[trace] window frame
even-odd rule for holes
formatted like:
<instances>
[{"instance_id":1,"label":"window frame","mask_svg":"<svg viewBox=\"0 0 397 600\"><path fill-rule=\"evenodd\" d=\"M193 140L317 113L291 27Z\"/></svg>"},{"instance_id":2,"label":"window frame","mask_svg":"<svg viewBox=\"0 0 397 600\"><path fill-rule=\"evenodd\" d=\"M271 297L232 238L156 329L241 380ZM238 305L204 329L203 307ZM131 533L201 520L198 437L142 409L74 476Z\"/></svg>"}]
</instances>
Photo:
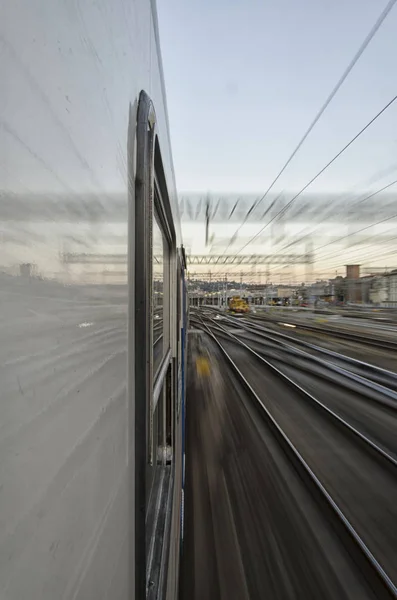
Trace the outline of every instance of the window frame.
<instances>
[{"instance_id":1,"label":"window frame","mask_svg":"<svg viewBox=\"0 0 397 600\"><path fill-rule=\"evenodd\" d=\"M147 537L150 533L150 517L147 523L147 510L157 495L154 483L159 472L156 465L167 465L167 437L171 431L171 443L174 448L175 391L173 387L173 350L175 346L175 292L176 236L156 128L156 118L152 102L143 90L139 98L136 126L135 181L135 196L131 211L129 235L133 249L129 254L134 256L133 265L129 264L130 282L133 292L131 322L133 341L134 372L133 381L133 409L135 464L134 476L135 550L135 597L142 597L146 594L147 556ZM164 346L161 361L154 375L153 366L153 219L156 219L166 243L167 250L163 263L163 323Z\"/></svg>"}]
</instances>

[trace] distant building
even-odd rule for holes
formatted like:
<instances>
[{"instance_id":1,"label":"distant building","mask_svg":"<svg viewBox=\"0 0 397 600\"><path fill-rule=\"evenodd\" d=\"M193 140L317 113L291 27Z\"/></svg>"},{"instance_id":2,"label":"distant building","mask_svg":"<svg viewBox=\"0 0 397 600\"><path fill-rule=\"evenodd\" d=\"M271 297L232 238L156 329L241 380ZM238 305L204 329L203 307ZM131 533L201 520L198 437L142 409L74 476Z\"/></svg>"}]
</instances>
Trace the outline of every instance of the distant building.
<instances>
[{"instance_id":1,"label":"distant building","mask_svg":"<svg viewBox=\"0 0 397 600\"><path fill-rule=\"evenodd\" d=\"M371 291L374 279L374 275L368 275L360 278L359 282L360 284L361 302L364 304L368 304L372 302L371 299Z\"/></svg>"},{"instance_id":2,"label":"distant building","mask_svg":"<svg viewBox=\"0 0 397 600\"><path fill-rule=\"evenodd\" d=\"M19 265L20 271L20 276L27 278L29 278L35 275L37 270L36 265L31 263L24 263Z\"/></svg>"},{"instance_id":3,"label":"distant building","mask_svg":"<svg viewBox=\"0 0 397 600\"><path fill-rule=\"evenodd\" d=\"M353 303L361 303L362 301L361 287L360 276L360 265L346 265L346 282L347 286L346 293L347 297L346 298L347 301Z\"/></svg>"},{"instance_id":4,"label":"distant building","mask_svg":"<svg viewBox=\"0 0 397 600\"><path fill-rule=\"evenodd\" d=\"M346 290L347 292L346 279L340 275L329 281L330 287L330 296L332 301L337 302L344 302L346 299Z\"/></svg>"},{"instance_id":5,"label":"distant building","mask_svg":"<svg viewBox=\"0 0 397 600\"><path fill-rule=\"evenodd\" d=\"M330 284L329 280L319 280L307 287L307 292L310 297L314 297L316 299L323 299L330 296L331 294Z\"/></svg>"},{"instance_id":6,"label":"distant building","mask_svg":"<svg viewBox=\"0 0 397 600\"><path fill-rule=\"evenodd\" d=\"M380 305L387 301L388 297L387 282L386 278L381 276L377 276L379 277L374 277L371 283L371 287L369 293L369 298L371 303L378 305Z\"/></svg>"},{"instance_id":7,"label":"distant building","mask_svg":"<svg viewBox=\"0 0 397 600\"><path fill-rule=\"evenodd\" d=\"M283 298L289 298L294 295L295 289L296 291L296 286L281 286L283 287L278 287L277 290L276 296L272 296L274 297Z\"/></svg>"},{"instance_id":8,"label":"distant building","mask_svg":"<svg viewBox=\"0 0 397 600\"><path fill-rule=\"evenodd\" d=\"M346 265L346 278L350 280L356 280L360 278L360 265Z\"/></svg>"},{"instance_id":9,"label":"distant building","mask_svg":"<svg viewBox=\"0 0 397 600\"><path fill-rule=\"evenodd\" d=\"M389 294L388 302L392 305L392 306L397 307L397 270L396 270L391 272L391 273L387 275L389 282L388 290Z\"/></svg>"},{"instance_id":10,"label":"distant building","mask_svg":"<svg viewBox=\"0 0 397 600\"><path fill-rule=\"evenodd\" d=\"M397 269L381 276L377 276L373 277L371 287L369 294L371 302L384 307L397 308Z\"/></svg>"}]
</instances>

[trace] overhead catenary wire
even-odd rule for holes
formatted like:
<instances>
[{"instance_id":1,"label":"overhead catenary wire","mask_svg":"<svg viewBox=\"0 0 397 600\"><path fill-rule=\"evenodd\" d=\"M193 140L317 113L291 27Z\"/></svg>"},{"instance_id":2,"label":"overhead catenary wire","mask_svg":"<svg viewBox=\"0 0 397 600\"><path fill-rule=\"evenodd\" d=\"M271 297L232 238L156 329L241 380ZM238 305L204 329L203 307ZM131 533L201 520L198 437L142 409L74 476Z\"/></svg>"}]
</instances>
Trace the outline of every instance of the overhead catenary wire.
<instances>
[{"instance_id":1,"label":"overhead catenary wire","mask_svg":"<svg viewBox=\"0 0 397 600\"><path fill-rule=\"evenodd\" d=\"M356 235L377 225L379 225L389 221L397 218L397 214L395 214L388 217L371 224L368 225L358 230L345 235L337 239L317 247L313 249L313 252L320 249L324 248L330 245L338 242L352 236Z\"/></svg>"},{"instance_id":2,"label":"overhead catenary wire","mask_svg":"<svg viewBox=\"0 0 397 600\"><path fill-rule=\"evenodd\" d=\"M281 215L282 216L299 196L333 164L356 140L397 100L397 94L360 130L360 131L313 177L286 205L247 242L235 253L238 254L254 241L265 229Z\"/></svg>"},{"instance_id":3,"label":"overhead catenary wire","mask_svg":"<svg viewBox=\"0 0 397 600\"><path fill-rule=\"evenodd\" d=\"M321 268L321 270L317 270L312 273L313 276L321 274L328 277L332 271L346 265L351 260L356 260L354 259L345 259L343 263L332 263L327 267L324 265L331 259L340 260L340 255L346 253L346 249L341 249L333 254L329 254L319 258L316 262ZM391 250L387 250L383 249L377 252L366 250L362 253L365 246L360 248L360 263L364 260L371 259L371 262L378 262L381 258L396 255L395 249ZM288 265L282 266L271 266L269 274L272 277L276 277L280 275L280 270ZM397 239L397 236L390 239L390 243ZM351 251L350 255L359 250L358 248Z\"/></svg>"},{"instance_id":4,"label":"overhead catenary wire","mask_svg":"<svg viewBox=\"0 0 397 600\"><path fill-rule=\"evenodd\" d=\"M239 232L248 219L253 210L263 201L279 179L300 149L309 135L328 107L362 55L396 3L397 0L390 0L363 41L342 75L336 84L297 145L277 175L270 184L263 195L256 201L253 204L247 213L243 221L239 226L224 251L225 253L236 238Z\"/></svg>"},{"instance_id":5,"label":"overhead catenary wire","mask_svg":"<svg viewBox=\"0 0 397 600\"><path fill-rule=\"evenodd\" d=\"M397 219L397 213L388 217L381 219L362 228L339 237L328 242L312 249L312 253L323 248L334 245L341 241L354 236L378 225L381 225L394 219ZM315 262L321 264L333 258L337 258L342 253L346 253L346 248L342 248L329 253L318 256L315 257ZM281 269L289 265L278 266L269 266L272 275L276 274ZM366 256L377 258L378 254L372 251L369 255L361 255L359 259L366 258ZM389 251L382 250L380 256L389 255L395 253L395 250ZM348 250L350 254L358 251L362 251L363 246L362 245L358 248ZM388 188L397 183L397 180L384 187ZM388 243L397 239L397 236L388 240ZM387 230L387 232L394 231L394 228ZM376 191L369 196L373 197L376 193ZM369 236L365 239L369 239L373 236ZM370 245L365 243L364 247ZM330 269L334 268L333 265Z\"/></svg>"},{"instance_id":6,"label":"overhead catenary wire","mask_svg":"<svg viewBox=\"0 0 397 600\"><path fill-rule=\"evenodd\" d=\"M371 262L377 261L382 258L386 256L390 256L394 255L395 257L395 251L393 247L393 250L382 251L374 253L373 249L372 251L367 249L365 253L361 252L360 257L360 263L364 260L366 261L367 259ZM349 264L355 264L350 261L349 260ZM397 236L393 239L397 241ZM343 264L345 265L346 263L346 259ZM322 264L324 263L319 263Z\"/></svg>"},{"instance_id":7,"label":"overhead catenary wire","mask_svg":"<svg viewBox=\"0 0 397 600\"><path fill-rule=\"evenodd\" d=\"M315 262L318 264L321 264L331 259L338 258L342 253L346 258L344 259L350 261L353 259L350 257L360 251L360 260L365 257L364 250L367 254L369 246L372 248L371 252L375 257L373 246L373 236L368 236L363 243L357 244L352 247L347 247L341 248L330 253L317 257ZM390 247L392 243L397 239L397 235L387 239L387 244L383 245L379 249L383 252L389 252ZM388 230L388 232L392 231L395 232L397 228L393 227L392 229Z\"/></svg>"},{"instance_id":8,"label":"overhead catenary wire","mask_svg":"<svg viewBox=\"0 0 397 600\"><path fill-rule=\"evenodd\" d=\"M321 273L329 273L336 267L342 266L346 264L346 260L355 260L350 258L355 252L360 252L360 261L368 257L377 261L380 257L385 256L396 255L395 249L389 250L383 247L379 252L369 251L364 249L372 244L366 243L347 250L346 248L340 248L320 256L315 256L315 262L320 265L325 263L332 259L338 260L341 254L349 254L349 258L346 258L343 264L331 264L328 269L322 269ZM313 252L352 237L362 232L397 218L397 213L395 214L370 224L356 231L341 236L313 249ZM255 276L260 276L266 273L270 276L277 276L280 270L285 269L294 265L294 263L282 264L284 265L272 264L268 264L266 271L256 273ZM241 267L235 266L222 274L228 273L231 276L240 274ZM211 274L213 278L220 277L221 273L214 270ZM397 236L394 236L386 241L388 245L397 240ZM394 226L383 233L390 233L396 231ZM367 236L364 241L371 239L372 236ZM203 276L207 276L209 273L202 273Z\"/></svg>"},{"instance_id":9,"label":"overhead catenary wire","mask_svg":"<svg viewBox=\"0 0 397 600\"><path fill-rule=\"evenodd\" d=\"M397 179L381 187L366 194L356 194L351 198L355 200L351 206L357 206L384 192L397 183ZM289 242L276 251L278 255L289 248L301 243L306 239L310 239L315 230L311 227L306 227L298 233L298 237ZM376 172L376 174L371 176L366 182L367 185L381 179L386 175L390 174L394 171L396 171L397 163L394 162L385 169ZM349 199L351 195L342 194L339 199L334 200L332 204L334 208L330 209L334 217L342 213L342 211L335 213L335 201L339 206L342 202L344 207L346 207L346 203ZM278 195L274 201L273 199L272 206L279 197ZM363 183L361 181L358 185L362 187ZM357 185L350 191L353 192ZM213 274L217 274L216 269ZM265 214L269 211L268 207Z\"/></svg>"},{"instance_id":10,"label":"overhead catenary wire","mask_svg":"<svg viewBox=\"0 0 397 600\"><path fill-rule=\"evenodd\" d=\"M356 203L357 205L362 203L387 190L391 187L397 184L397 179L391 182L372 192L363 198L358 199ZM312 235L311 231L302 235L299 239L291 241L276 252L281 253L291 247L299 243L308 238ZM313 252L316 250L314 247Z\"/></svg>"},{"instance_id":11,"label":"overhead catenary wire","mask_svg":"<svg viewBox=\"0 0 397 600\"><path fill-rule=\"evenodd\" d=\"M395 249L385 252L381 252L374 254L373 251L364 254L359 258L367 261L367 260L371 263L378 263L382 259L394 255L395 257ZM325 274L325 273L329 273L336 269L346 266L346 260L342 263L333 264L327 269L323 268L321 272ZM386 265L382 265L385 271L393 267ZM371 269L374 265L366 267ZM320 271L316 271L313 273L317 273Z\"/></svg>"},{"instance_id":12,"label":"overhead catenary wire","mask_svg":"<svg viewBox=\"0 0 397 600\"><path fill-rule=\"evenodd\" d=\"M393 242L397 240L397 236L389 238L387 248L383 247L376 253L373 249L369 251L368 248L372 244L370 243L361 244L352 249L341 248L330 253L320 256L316 256L315 263L318 265L324 265L331 260L340 260L341 255L345 256L343 265L350 261L356 260L353 256L355 253L360 252L360 261L367 258L377 259L378 256L383 256L395 254L395 249L391 250L389 246L393 246ZM270 267L272 275L276 273L283 268L281 265L273 266ZM340 241L354 235L359 232L354 232L338 238L336 241ZM329 266L328 271L332 271L335 267L334 263ZM376 223L364 228L367 229L372 227L380 223ZM395 231L395 228L391 228L387 232ZM369 236L365 239L369 239L373 236ZM333 241L328 243L331 244L336 243ZM397 218L397 214L395 216L391 218Z\"/></svg>"}]
</instances>

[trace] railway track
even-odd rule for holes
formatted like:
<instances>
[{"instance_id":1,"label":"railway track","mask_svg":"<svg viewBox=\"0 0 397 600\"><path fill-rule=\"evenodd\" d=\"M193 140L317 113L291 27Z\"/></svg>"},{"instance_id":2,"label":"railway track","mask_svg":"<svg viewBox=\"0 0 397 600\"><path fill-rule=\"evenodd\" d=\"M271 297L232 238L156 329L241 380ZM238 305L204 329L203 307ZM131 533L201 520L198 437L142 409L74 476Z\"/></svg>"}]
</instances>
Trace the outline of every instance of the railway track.
<instances>
[{"instance_id":1,"label":"railway track","mask_svg":"<svg viewBox=\"0 0 397 600\"><path fill-rule=\"evenodd\" d=\"M272 350L281 346L285 352L293 355L305 357L315 362L323 364L339 374L368 386L371 390L380 392L390 396L393 401L397 401L397 373L325 348L271 329L252 323L248 320L229 317L223 317L221 322L211 316L206 318L211 325L220 327L226 323L236 328L255 335Z\"/></svg>"},{"instance_id":2,"label":"railway track","mask_svg":"<svg viewBox=\"0 0 397 600\"><path fill-rule=\"evenodd\" d=\"M326 360L304 351L297 345L292 345L297 341L283 334L273 335L273 332L253 331L249 326L244 328L243 320L237 320L241 328L230 330L225 327L225 323L235 324L232 318L221 322L211 318L206 318L207 325L221 335L232 336L258 354L268 363L274 366L310 394L318 394L318 386L321 386L321 401L329 409L373 441L387 453L397 458L397 409L396 374L337 353L325 351ZM311 352L325 350L309 344ZM337 360L339 364L334 364L331 360ZM301 342L307 346L307 342Z\"/></svg>"},{"instance_id":3,"label":"railway track","mask_svg":"<svg viewBox=\"0 0 397 600\"><path fill-rule=\"evenodd\" d=\"M368 336L364 336L347 330L347 329L324 328L316 325L312 325L288 319L288 322L292 325L299 329L340 339L376 348L397 352L397 343L396 341L384 338L375 338L368 334ZM278 321L264 317L255 315L251 315L249 320L265 322L276 324Z\"/></svg>"},{"instance_id":4,"label":"railway track","mask_svg":"<svg viewBox=\"0 0 397 600\"><path fill-rule=\"evenodd\" d=\"M370 569L382 583L384 593L397 598L397 590L394 582L397 577L397 538L393 528L397 512L394 500L397 496L397 460L309 393L232 333L218 330L201 321L200 325L210 336L224 356L233 372L266 423L288 454L294 466L310 485L324 508L324 501L332 511L333 526L344 529L344 544L350 548L353 542L355 560L363 564L363 557L368 562L362 574ZM264 380L263 366L267 369Z\"/></svg>"},{"instance_id":5,"label":"railway track","mask_svg":"<svg viewBox=\"0 0 397 600\"><path fill-rule=\"evenodd\" d=\"M272 348L282 345L284 351L295 356L302 356L327 367L342 375L365 385L373 391L378 391L390 396L391 400L397 402L397 373L377 366L322 347L258 325L244 319L235 319L225 316L224 321L240 329L259 337L263 343ZM218 325L217 319L209 318L209 322Z\"/></svg>"}]
</instances>

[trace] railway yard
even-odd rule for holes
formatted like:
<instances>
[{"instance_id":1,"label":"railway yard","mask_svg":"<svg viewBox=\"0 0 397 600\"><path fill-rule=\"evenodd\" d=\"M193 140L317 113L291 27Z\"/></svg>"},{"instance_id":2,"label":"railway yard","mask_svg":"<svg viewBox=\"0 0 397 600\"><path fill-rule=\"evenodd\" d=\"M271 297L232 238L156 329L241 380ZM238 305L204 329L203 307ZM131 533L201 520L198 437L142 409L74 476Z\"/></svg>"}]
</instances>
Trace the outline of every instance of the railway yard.
<instances>
[{"instance_id":1,"label":"railway yard","mask_svg":"<svg viewBox=\"0 0 397 600\"><path fill-rule=\"evenodd\" d=\"M189 361L186 425L187 429L184 546L182 566L182 598L360 599L397 598L397 328L395 323L351 318L342 319L282 312L234 316L207 308L190 312ZM197 367L204 361L208 363L208 371Z\"/></svg>"}]
</instances>

